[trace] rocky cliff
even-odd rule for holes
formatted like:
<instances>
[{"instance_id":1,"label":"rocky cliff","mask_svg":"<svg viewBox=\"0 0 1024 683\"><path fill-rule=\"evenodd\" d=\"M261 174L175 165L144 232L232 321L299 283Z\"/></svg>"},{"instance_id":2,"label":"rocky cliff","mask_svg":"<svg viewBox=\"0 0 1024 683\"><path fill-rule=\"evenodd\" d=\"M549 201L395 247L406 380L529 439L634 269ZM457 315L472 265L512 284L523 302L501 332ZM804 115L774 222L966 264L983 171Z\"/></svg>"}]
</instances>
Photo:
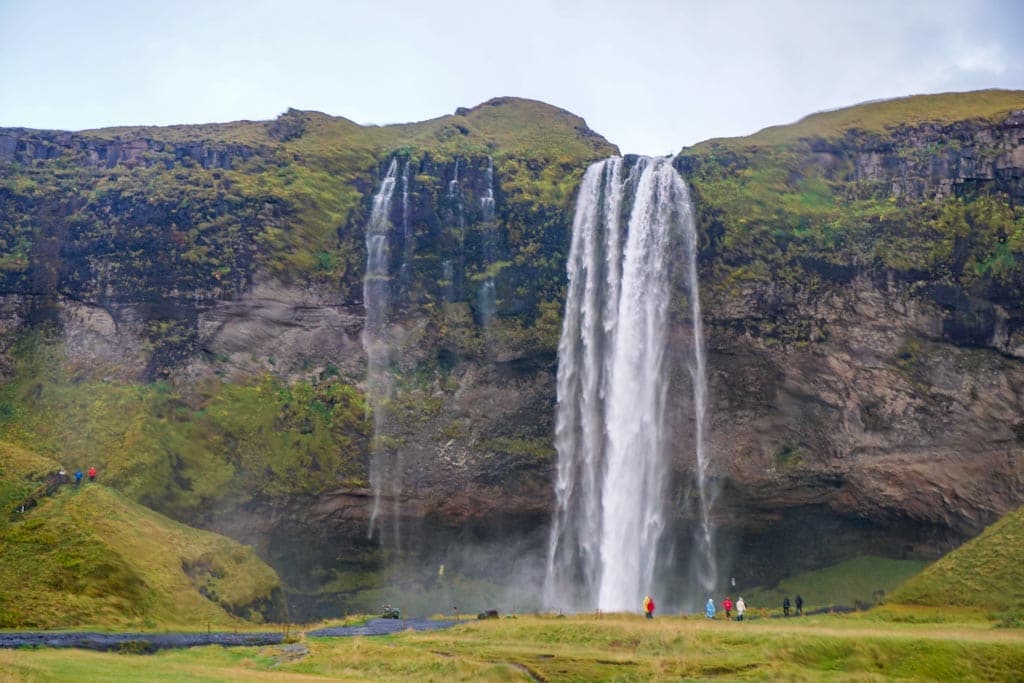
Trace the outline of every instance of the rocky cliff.
<instances>
[{"instance_id":1,"label":"rocky cliff","mask_svg":"<svg viewBox=\"0 0 1024 683\"><path fill-rule=\"evenodd\" d=\"M162 511L255 544L314 612L321 595L371 588L389 550L365 536L374 498L367 479L370 451L387 456L400 494L385 496L385 517L406 541L400 553L425 562L459 545L500 547L514 554L542 554L552 498L554 380L573 192L587 163L617 151L576 117L539 103L503 98L431 122L371 129L315 113L290 111L273 122L84 132L0 131L0 368L0 422L8 439L99 462L121 490ZM979 92L943 99L914 98L825 114L744 139L711 141L683 151L675 161L697 195L712 404L711 444L723 562L751 582L863 552L934 557L1024 501L1020 456L1024 438L1022 298L1024 243L1024 94ZM401 196L391 204L390 284L393 394L375 436L365 406L362 283L371 200L393 159L400 170ZM690 519L687 391L675 398L678 547L685 547ZM473 559L465 556L455 566L472 574Z\"/></svg>"},{"instance_id":2,"label":"rocky cliff","mask_svg":"<svg viewBox=\"0 0 1024 683\"><path fill-rule=\"evenodd\" d=\"M812 117L790 128L770 129L747 140L713 141L683 152L678 161L701 195L708 291L705 309L714 399L712 437L722 490L718 512L726 541L752 560L739 563L738 574L820 564L857 550L932 557L948 550L1023 502L1022 421L1021 286L1024 118L1018 105L993 116L899 125L892 117L903 116L914 98ZM942 110L948 98L918 98L922 116ZM869 126L873 116L887 123Z\"/></svg>"}]
</instances>

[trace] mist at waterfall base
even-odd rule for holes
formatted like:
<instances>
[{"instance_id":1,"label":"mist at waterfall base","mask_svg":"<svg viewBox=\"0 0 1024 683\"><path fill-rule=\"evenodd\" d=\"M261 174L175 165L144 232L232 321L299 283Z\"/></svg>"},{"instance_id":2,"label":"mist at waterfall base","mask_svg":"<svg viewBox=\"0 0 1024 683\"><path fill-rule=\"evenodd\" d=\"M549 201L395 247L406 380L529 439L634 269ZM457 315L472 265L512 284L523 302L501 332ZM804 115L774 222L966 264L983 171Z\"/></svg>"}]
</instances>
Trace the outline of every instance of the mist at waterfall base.
<instances>
[{"instance_id":1,"label":"mist at waterfall base","mask_svg":"<svg viewBox=\"0 0 1024 683\"><path fill-rule=\"evenodd\" d=\"M696 264L697 242L690 191L668 159L609 159L592 165L585 173L578 196L567 268L569 282L558 360L558 401L555 442L558 453L555 514L551 528L543 598L547 607L568 610L639 611L644 594L656 594L664 608L693 610L717 591L720 578L711 513L717 490L710 479L706 439L707 384ZM691 482L674 481L680 471L695 473Z\"/></svg>"}]
</instances>

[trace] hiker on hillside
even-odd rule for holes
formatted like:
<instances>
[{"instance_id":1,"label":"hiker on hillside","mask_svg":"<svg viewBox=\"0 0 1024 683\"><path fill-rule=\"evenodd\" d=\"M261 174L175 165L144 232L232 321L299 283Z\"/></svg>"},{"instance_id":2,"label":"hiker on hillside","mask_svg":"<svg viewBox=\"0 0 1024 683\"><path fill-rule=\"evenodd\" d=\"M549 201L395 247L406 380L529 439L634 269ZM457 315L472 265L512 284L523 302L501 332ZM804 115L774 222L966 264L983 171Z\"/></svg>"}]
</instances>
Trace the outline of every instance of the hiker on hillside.
<instances>
[{"instance_id":1,"label":"hiker on hillside","mask_svg":"<svg viewBox=\"0 0 1024 683\"><path fill-rule=\"evenodd\" d=\"M711 619L715 619L715 605L713 599L709 597L706 604L705 610L706 618Z\"/></svg>"},{"instance_id":2,"label":"hiker on hillside","mask_svg":"<svg viewBox=\"0 0 1024 683\"><path fill-rule=\"evenodd\" d=\"M644 599L643 603L645 615L647 619L652 619L655 607L655 604L652 598L648 594Z\"/></svg>"},{"instance_id":3,"label":"hiker on hillside","mask_svg":"<svg viewBox=\"0 0 1024 683\"><path fill-rule=\"evenodd\" d=\"M731 612L733 605L730 597L726 596L722 603L722 608L724 609L726 618L727 620L731 618Z\"/></svg>"},{"instance_id":4,"label":"hiker on hillside","mask_svg":"<svg viewBox=\"0 0 1024 683\"><path fill-rule=\"evenodd\" d=\"M783 606L784 616L787 617L789 616L790 608L791 604L790 599L787 595L783 601Z\"/></svg>"},{"instance_id":5,"label":"hiker on hillside","mask_svg":"<svg viewBox=\"0 0 1024 683\"><path fill-rule=\"evenodd\" d=\"M95 467L90 467L87 474L88 474L89 481L91 482L95 481L95 476L96 478L97 471Z\"/></svg>"},{"instance_id":6,"label":"hiker on hillside","mask_svg":"<svg viewBox=\"0 0 1024 683\"><path fill-rule=\"evenodd\" d=\"M61 483L66 482L67 478L67 474L65 468L61 465L57 473Z\"/></svg>"},{"instance_id":7,"label":"hiker on hillside","mask_svg":"<svg viewBox=\"0 0 1024 683\"><path fill-rule=\"evenodd\" d=\"M737 621L742 621L746 610L746 604L741 596L736 603L737 617Z\"/></svg>"},{"instance_id":8,"label":"hiker on hillside","mask_svg":"<svg viewBox=\"0 0 1024 683\"><path fill-rule=\"evenodd\" d=\"M801 617L803 613L803 601L802 596L798 594L795 599L796 615Z\"/></svg>"},{"instance_id":9,"label":"hiker on hillside","mask_svg":"<svg viewBox=\"0 0 1024 683\"><path fill-rule=\"evenodd\" d=\"M81 469L77 469L74 475L75 481L76 486L80 485L83 479L83 473Z\"/></svg>"}]
</instances>

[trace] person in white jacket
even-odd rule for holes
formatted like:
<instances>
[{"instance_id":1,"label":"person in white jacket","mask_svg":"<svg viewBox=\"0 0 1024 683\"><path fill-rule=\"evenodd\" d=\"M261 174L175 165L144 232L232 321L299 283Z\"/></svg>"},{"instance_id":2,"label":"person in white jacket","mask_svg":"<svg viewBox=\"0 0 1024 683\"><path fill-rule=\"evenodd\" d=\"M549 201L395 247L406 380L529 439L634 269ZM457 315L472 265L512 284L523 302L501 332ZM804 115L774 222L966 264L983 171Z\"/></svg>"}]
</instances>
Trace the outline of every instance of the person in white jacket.
<instances>
[{"instance_id":1,"label":"person in white jacket","mask_svg":"<svg viewBox=\"0 0 1024 683\"><path fill-rule=\"evenodd\" d=\"M740 597L735 605L737 613L737 620L742 621L746 610L746 606L744 601L742 597Z\"/></svg>"}]
</instances>

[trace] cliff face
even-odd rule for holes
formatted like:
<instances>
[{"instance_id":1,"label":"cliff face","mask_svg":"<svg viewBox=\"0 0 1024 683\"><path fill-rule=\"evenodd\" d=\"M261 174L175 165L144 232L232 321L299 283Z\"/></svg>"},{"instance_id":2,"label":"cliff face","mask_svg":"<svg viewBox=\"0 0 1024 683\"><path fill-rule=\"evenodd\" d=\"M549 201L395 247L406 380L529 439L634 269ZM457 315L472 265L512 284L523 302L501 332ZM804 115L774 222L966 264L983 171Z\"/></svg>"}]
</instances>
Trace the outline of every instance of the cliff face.
<instances>
[{"instance_id":1,"label":"cliff face","mask_svg":"<svg viewBox=\"0 0 1024 683\"><path fill-rule=\"evenodd\" d=\"M382 566L381 547L365 537L374 500L366 475L371 449L388 456L400 495L384 494L385 520L402 531L407 556L424 558L451 544L522 542L541 554L552 501L554 381L573 193L586 164L616 151L574 116L534 103L502 99L425 124L369 129L318 114L291 111L273 123L64 133L0 130L0 312L0 419L13 437L97 459L114 484L155 508L257 545L295 592L314 594L346 572ZM1006 106L1000 114L870 128L780 129L767 136L706 143L682 152L675 163L693 185L700 213L702 290L712 400L710 437L723 563L753 581L865 551L935 556L1024 501L1023 297L1024 113ZM395 388L374 438L365 405L362 278L371 199L393 159L402 183L391 206L389 373ZM676 534L685 545L692 519L688 492L693 470L686 371L674 376ZM30 349L56 347L60 374ZM688 334L681 318L671 334L683 341Z\"/></svg>"},{"instance_id":2,"label":"cliff face","mask_svg":"<svg viewBox=\"0 0 1024 683\"><path fill-rule=\"evenodd\" d=\"M736 571L773 572L821 563L863 550L930 557L950 549L1024 501L1021 428L1024 404L1018 390L1024 369L1021 345L1021 195L1024 178L1024 116L1016 111L992 119L892 128L884 133L853 130L786 141L786 145L736 144L727 149L709 143L682 154L678 164L691 173L702 200L702 220L708 239L703 252L707 279L705 314L711 358L713 457L723 491L718 512L725 543L753 556ZM745 196L738 201L729 196L738 178ZM768 210L758 205L770 189L775 196Z\"/></svg>"}]
</instances>

